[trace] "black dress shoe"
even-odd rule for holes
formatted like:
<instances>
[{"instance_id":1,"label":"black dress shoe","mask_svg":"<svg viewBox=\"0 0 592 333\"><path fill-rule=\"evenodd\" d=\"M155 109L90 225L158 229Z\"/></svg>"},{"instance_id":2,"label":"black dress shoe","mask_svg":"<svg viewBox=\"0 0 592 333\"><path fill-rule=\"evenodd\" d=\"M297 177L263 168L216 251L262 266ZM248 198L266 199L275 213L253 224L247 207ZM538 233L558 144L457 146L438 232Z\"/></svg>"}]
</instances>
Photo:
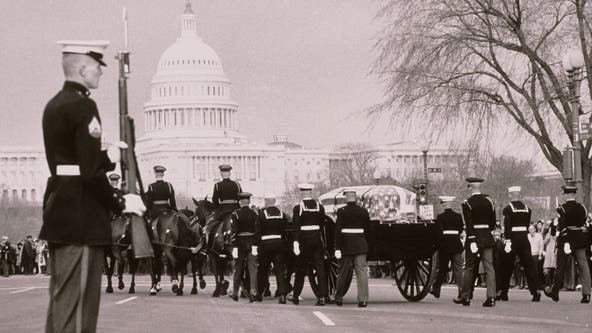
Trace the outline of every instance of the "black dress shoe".
<instances>
[{"instance_id":1,"label":"black dress shoe","mask_svg":"<svg viewBox=\"0 0 592 333\"><path fill-rule=\"evenodd\" d=\"M278 303L281 304L286 304L286 296L284 295L280 295L279 298Z\"/></svg>"},{"instance_id":2,"label":"black dress shoe","mask_svg":"<svg viewBox=\"0 0 592 333\"><path fill-rule=\"evenodd\" d=\"M538 293L534 294L531 301L534 302L540 302L541 296L540 292L536 292Z\"/></svg>"},{"instance_id":3,"label":"black dress shoe","mask_svg":"<svg viewBox=\"0 0 592 333\"><path fill-rule=\"evenodd\" d=\"M505 293L500 295L500 300L503 301L507 301L509 300L508 295L509 294Z\"/></svg>"},{"instance_id":4,"label":"black dress shoe","mask_svg":"<svg viewBox=\"0 0 592 333\"><path fill-rule=\"evenodd\" d=\"M358 305L358 307L363 308L367 307L367 302L359 302Z\"/></svg>"},{"instance_id":5,"label":"black dress shoe","mask_svg":"<svg viewBox=\"0 0 592 333\"><path fill-rule=\"evenodd\" d=\"M464 299L459 297L455 297L454 299L453 297L453 302L456 304L462 304L464 300Z\"/></svg>"},{"instance_id":6,"label":"black dress shoe","mask_svg":"<svg viewBox=\"0 0 592 333\"><path fill-rule=\"evenodd\" d=\"M325 301L324 298L319 298L316 303L315 305L318 306L323 306L325 305Z\"/></svg>"},{"instance_id":7,"label":"black dress shoe","mask_svg":"<svg viewBox=\"0 0 592 333\"><path fill-rule=\"evenodd\" d=\"M334 303L336 304L334 305L341 306L339 307L343 306L343 302L342 300L338 300L336 299Z\"/></svg>"},{"instance_id":8,"label":"black dress shoe","mask_svg":"<svg viewBox=\"0 0 592 333\"><path fill-rule=\"evenodd\" d=\"M439 299L440 297L440 290L435 288L433 288L428 292L436 298Z\"/></svg>"},{"instance_id":9,"label":"black dress shoe","mask_svg":"<svg viewBox=\"0 0 592 333\"><path fill-rule=\"evenodd\" d=\"M553 301L558 302L559 300L559 296L555 294L552 293L549 289L550 288L545 288L544 290L544 294L548 297L552 299Z\"/></svg>"},{"instance_id":10,"label":"black dress shoe","mask_svg":"<svg viewBox=\"0 0 592 333\"><path fill-rule=\"evenodd\" d=\"M240 301L239 300L239 297L237 296L232 296L232 300L236 302Z\"/></svg>"},{"instance_id":11,"label":"black dress shoe","mask_svg":"<svg viewBox=\"0 0 592 333\"><path fill-rule=\"evenodd\" d=\"M494 307L495 305L495 299L493 298L487 298L485 302L481 305L484 307Z\"/></svg>"},{"instance_id":12,"label":"black dress shoe","mask_svg":"<svg viewBox=\"0 0 592 333\"><path fill-rule=\"evenodd\" d=\"M589 294L585 295L584 294L581 300L581 303L590 303L591 297L591 295Z\"/></svg>"},{"instance_id":13,"label":"black dress shoe","mask_svg":"<svg viewBox=\"0 0 592 333\"><path fill-rule=\"evenodd\" d=\"M462 305L465 306L470 306L470 301L471 303L470 299L466 298L462 300Z\"/></svg>"},{"instance_id":14,"label":"black dress shoe","mask_svg":"<svg viewBox=\"0 0 592 333\"><path fill-rule=\"evenodd\" d=\"M294 305L298 305L299 303L299 296L294 295L292 299L292 301Z\"/></svg>"}]
</instances>

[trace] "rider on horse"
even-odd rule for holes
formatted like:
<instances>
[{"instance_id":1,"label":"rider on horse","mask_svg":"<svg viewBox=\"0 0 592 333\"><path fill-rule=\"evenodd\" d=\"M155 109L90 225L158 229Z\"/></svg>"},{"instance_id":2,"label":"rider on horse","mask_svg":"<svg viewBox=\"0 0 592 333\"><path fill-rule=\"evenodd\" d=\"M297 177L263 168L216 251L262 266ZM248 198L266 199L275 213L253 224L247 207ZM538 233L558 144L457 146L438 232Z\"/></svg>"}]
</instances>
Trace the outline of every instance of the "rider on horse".
<instances>
[{"instance_id":1,"label":"rider on horse","mask_svg":"<svg viewBox=\"0 0 592 333\"><path fill-rule=\"evenodd\" d=\"M173 210L177 210L174 191L173 187L170 183L163 180L166 167L158 165L154 167L154 173L156 181L148 186L148 191L146 192L147 212L151 220L156 219L161 213Z\"/></svg>"},{"instance_id":2,"label":"rider on horse","mask_svg":"<svg viewBox=\"0 0 592 333\"><path fill-rule=\"evenodd\" d=\"M219 219L225 215L230 213L239 208L238 199L238 195L242 190L239 183L230 179L230 176L232 168L230 165L225 164L219 166L220 172L222 179L214 185L213 195L212 200L215 208L219 214Z\"/></svg>"}]
</instances>

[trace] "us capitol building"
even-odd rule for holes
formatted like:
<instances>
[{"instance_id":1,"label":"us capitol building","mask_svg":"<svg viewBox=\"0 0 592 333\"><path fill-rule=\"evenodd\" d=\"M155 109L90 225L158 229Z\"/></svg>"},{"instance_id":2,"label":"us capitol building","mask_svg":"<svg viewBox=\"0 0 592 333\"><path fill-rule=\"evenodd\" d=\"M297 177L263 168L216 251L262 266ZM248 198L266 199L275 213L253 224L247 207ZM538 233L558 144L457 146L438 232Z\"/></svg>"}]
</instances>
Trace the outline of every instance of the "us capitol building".
<instances>
[{"instance_id":1,"label":"us capitol building","mask_svg":"<svg viewBox=\"0 0 592 333\"><path fill-rule=\"evenodd\" d=\"M150 99L143 105L144 131L137 141L137 151L140 168L145 185L153 181L152 167L158 163L168 168L164 178L172 183L178 195L198 198L207 195L211 197L214 183L220 179L218 167L221 163L233 165L232 177L240 182L244 190L252 192L257 203L265 193L273 193L279 196L299 182L329 182L331 166L345 157L342 151L325 148L305 148L289 141L286 135L275 135L269 144L252 143L239 130L239 105L232 97L232 88L230 79L224 72L220 56L198 36L198 21L188 1L181 17L181 33L175 42L164 51L157 65L156 72L150 84ZM0 147L0 190L3 200L41 201L48 172L43 148L25 147ZM406 141L384 145L367 147L376 157L374 161L381 175L401 179L423 170L422 152L417 143ZM445 175L446 166L455 162L458 155L446 148L431 147L427 165L441 167Z\"/></svg>"}]
</instances>

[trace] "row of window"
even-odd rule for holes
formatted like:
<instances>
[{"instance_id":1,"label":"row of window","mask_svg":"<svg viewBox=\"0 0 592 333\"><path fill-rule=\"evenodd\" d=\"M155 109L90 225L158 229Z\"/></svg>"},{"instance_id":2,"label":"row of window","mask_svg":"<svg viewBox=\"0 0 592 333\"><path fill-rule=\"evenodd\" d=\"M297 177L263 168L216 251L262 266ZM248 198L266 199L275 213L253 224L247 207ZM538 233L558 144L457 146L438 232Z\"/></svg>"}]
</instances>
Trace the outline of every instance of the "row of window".
<instances>
[{"instance_id":1,"label":"row of window","mask_svg":"<svg viewBox=\"0 0 592 333\"><path fill-rule=\"evenodd\" d=\"M14 170L12 171L4 171L0 172L0 184L6 183L17 184L37 184L37 181L45 177L41 171L20 171L18 172Z\"/></svg>"},{"instance_id":2,"label":"row of window","mask_svg":"<svg viewBox=\"0 0 592 333\"><path fill-rule=\"evenodd\" d=\"M237 110L227 109L199 108L181 108L177 109L167 109L151 110L145 111L145 126L147 131L164 128L185 127L200 127L226 129L232 130L238 128L237 123Z\"/></svg>"},{"instance_id":3,"label":"row of window","mask_svg":"<svg viewBox=\"0 0 592 333\"><path fill-rule=\"evenodd\" d=\"M37 194L35 189L30 189L32 190L27 191L27 189L21 189L20 192L20 198L19 195L19 190L15 189L12 189L12 194L11 196L12 200L20 200L18 199L25 201L37 201ZM9 199L9 190L5 188L2 192L2 196L1 201L5 201Z\"/></svg>"},{"instance_id":4,"label":"row of window","mask_svg":"<svg viewBox=\"0 0 592 333\"><path fill-rule=\"evenodd\" d=\"M176 86L156 87L152 89L152 97L188 96L226 96L226 90L224 86L218 86L186 85L174 85Z\"/></svg>"},{"instance_id":5,"label":"row of window","mask_svg":"<svg viewBox=\"0 0 592 333\"><path fill-rule=\"evenodd\" d=\"M261 178L261 156L193 156L192 160L193 164L193 178L202 181L218 180L220 176L219 166L222 164L228 164L232 166L232 178L238 180L244 180L255 181Z\"/></svg>"},{"instance_id":6,"label":"row of window","mask_svg":"<svg viewBox=\"0 0 592 333\"><path fill-rule=\"evenodd\" d=\"M219 64L218 62L213 60L207 59L179 59L175 60L171 60L165 61L161 63L161 67L165 68L166 67L177 65L201 65L218 66Z\"/></svg>"}]
</instances>

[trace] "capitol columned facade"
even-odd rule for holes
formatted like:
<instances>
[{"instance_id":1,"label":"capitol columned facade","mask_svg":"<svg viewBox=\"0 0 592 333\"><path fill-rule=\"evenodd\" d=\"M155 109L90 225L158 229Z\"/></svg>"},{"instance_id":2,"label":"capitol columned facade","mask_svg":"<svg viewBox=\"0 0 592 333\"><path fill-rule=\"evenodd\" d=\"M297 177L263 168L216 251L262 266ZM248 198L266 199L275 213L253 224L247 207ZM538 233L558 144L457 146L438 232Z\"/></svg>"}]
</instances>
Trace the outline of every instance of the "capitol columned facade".
<instances>
[{"instance_id":1,"label":"capitol columned facade","mask_svg":"<svg viewBox=\"0 0 592 333\"><path fill-rule=\"evenodd\" d=\"M329 183L330 170L335 161L343 160L344 156L340 151L323 148L306 148L289 141L286 135L275 135L271 143L263 144L253 143L240 133L239 114L239 103L232 98L232 87L230 78L225 74L220 56L198 35L198 19L187 0L185 9L180 18L180 34L176 41L164 51L156 67L156 71L150 83L150 98L143 106L144 129L137 141L136 149L140 169L145 186L153 180L153 165L166 165L165 179L171 182L179 196L201 198L207 195L211 197L214 184L220 177L218 165L229 164L233 166L232 177L240 182L244 190L253 193L255 202L259 202L265 194L272 193L280 197L290 188L300 182ZM0 147L0 190L4 198L37 202L42 199L46 179L49 174L43 148ZM376 155L375 164L382 176L390 176L396 179L404 179L422 170L421 150L415 142L398 142L369 148ZM428 164L444 168L457 161L458 152L453 152L448 149L433 147L430 151Z\"/></svg>"}]
</instances>

